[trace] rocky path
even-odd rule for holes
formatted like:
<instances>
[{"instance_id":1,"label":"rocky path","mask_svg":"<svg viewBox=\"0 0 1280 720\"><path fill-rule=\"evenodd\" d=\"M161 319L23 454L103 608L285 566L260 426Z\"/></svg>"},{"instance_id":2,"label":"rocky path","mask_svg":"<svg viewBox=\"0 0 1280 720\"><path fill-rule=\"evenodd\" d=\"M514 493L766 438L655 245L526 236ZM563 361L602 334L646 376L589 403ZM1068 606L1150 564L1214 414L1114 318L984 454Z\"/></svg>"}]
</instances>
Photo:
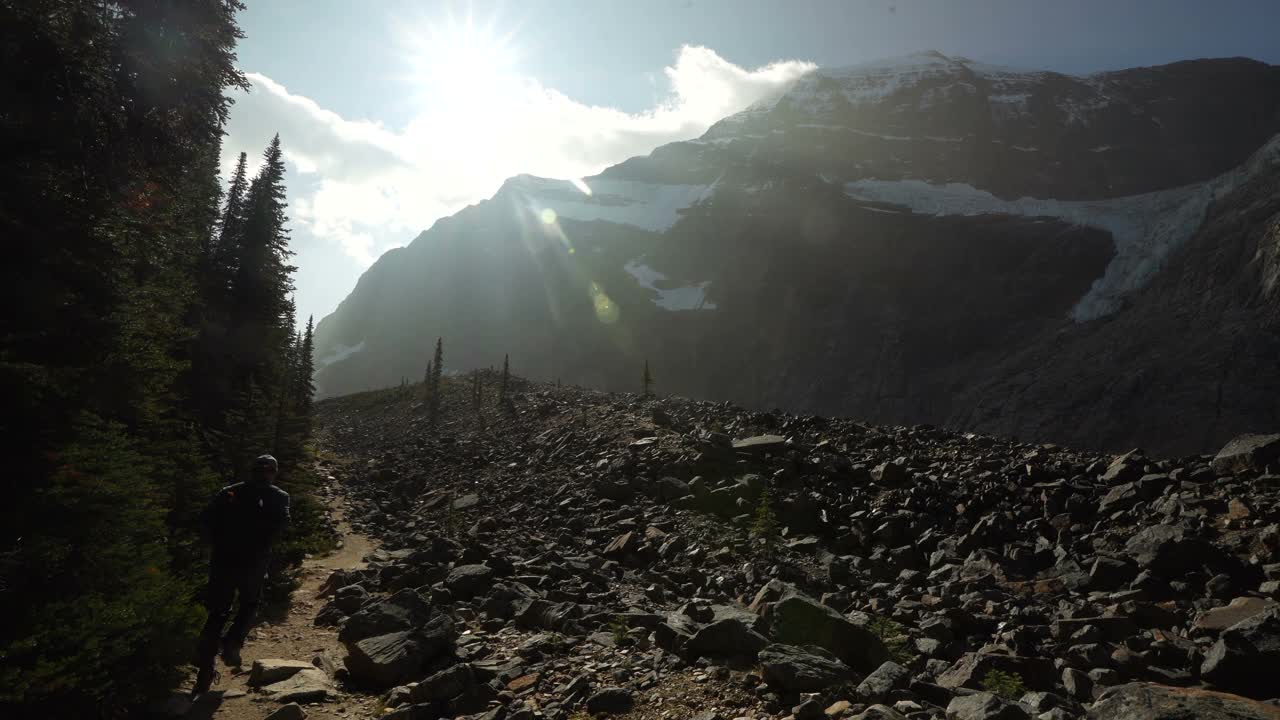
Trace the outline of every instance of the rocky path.
<instances>
[{"instance_id":1,"label":"rocky path","mask_svg":"<svg viewBox=\"0 0 1280 720\"><path fill-rule=\"evenodd\" d=\"M344 652L333 627L319 627L314 624L317 609L325 603L320 597L322 587L333 571L340 569L357 570L367 567L366 556L375 549L375 543L352 528L347 519L349 505L338 480L343 472L341 463L327 468L330 473L327 485L321 489L321 496L329 505L334 523L340 535L339 547L328 556L307 558L302 565L299 588L293 593L287 616L275 622L261 622L251 634L242 652L244 663L239 672L218 664L221 676L208 697L194 704L184 717L217 720L260 720L282 710L286 703L251 686L254 661L275 660L292 660L316 666L330 679L341 665ZM332 687L327 702L303 702L301 706L307 718L363 718L376 716L376 698L361 694L347 694L340 688ZM290 707L280 716L281 720L303 717Z\"/></svg>"}]
</instances>

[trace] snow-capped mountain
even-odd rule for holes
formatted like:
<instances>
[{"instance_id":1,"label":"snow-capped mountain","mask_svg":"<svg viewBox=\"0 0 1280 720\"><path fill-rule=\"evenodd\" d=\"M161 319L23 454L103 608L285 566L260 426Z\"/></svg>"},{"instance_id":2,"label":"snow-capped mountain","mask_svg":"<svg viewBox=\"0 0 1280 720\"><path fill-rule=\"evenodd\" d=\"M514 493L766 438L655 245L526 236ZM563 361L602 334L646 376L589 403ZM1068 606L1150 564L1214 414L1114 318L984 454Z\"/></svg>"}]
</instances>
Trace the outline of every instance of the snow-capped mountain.
<instances>
[{"instance_id":1,"label":"snow-capped mountain","mask_svg":"<svg viewBox=\"0 0 1280 720\"><path fill-rule=\"evenodd\" d=\"M533 376L631 391L647 358L666 392L901 422L962 423L1005 432L1109 446L1146 442L1153 449L1196 450L1253 425L1275 424L1278 408L1249 399L1251 389L1280 384L1280 374L1261 355L1275 350L1276 223L1280 222L1280 68L1248 60L1203 60L1080 77L997 67L931 52L845 68L816 70L778 94L716 124L698 139L670 144L580 181L512 177L493 198L436 223L409 246L383 256L317 332L320 392L336 394L418 378L434 337L445 336L450 370L489 365L509 352L518 371Z\"/></svg>"}]
</instances>

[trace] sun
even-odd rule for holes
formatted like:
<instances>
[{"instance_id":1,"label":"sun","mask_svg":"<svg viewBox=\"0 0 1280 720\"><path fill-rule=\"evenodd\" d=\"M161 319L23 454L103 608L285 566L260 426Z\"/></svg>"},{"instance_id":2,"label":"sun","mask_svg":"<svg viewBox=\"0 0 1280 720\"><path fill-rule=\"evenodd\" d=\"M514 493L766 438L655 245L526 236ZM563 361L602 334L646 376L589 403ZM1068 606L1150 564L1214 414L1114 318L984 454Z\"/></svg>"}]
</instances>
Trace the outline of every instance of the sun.
<instances>
[{"instance_id":1,"label":"sun","mask_svg":"<svg viewBox=\"0 0 1280 720\"><path fill-rule=\"evenodd\" d=\"M514 41L514 32L501 32L496 16L484 21L478 21L469 13L460 19L451 15L443 19L416 22L402 30L402 44L411 81L423 102L453 110L483 109L493 103L498 94L509 90L518 81L517 66L518 55Z\"/></svg>"}]
</instances>

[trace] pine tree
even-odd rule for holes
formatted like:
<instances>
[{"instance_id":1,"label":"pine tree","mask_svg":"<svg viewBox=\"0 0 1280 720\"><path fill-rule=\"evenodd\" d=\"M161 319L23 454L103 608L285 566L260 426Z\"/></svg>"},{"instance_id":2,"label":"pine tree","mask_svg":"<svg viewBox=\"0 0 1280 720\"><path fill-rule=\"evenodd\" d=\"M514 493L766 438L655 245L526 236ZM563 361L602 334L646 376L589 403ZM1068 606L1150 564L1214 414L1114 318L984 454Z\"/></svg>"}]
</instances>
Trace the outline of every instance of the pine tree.
<instances>
[{"instance_id":1,"label":"pine tree","mask_svg":"<svg viewBox=\"0 0 1280 720\"><path fill-rule=\"evenodd\" d=\"M297 413L308 420L308 436L310 435L309 422L312 412L313 398L315 393L314 378L314 329L313 316L309 316L300 347L299 362L298 404Z\"/></svg>"},{"instance_id":2,"label":"pine tree","mask_svg":"<svg viewBox=\"0 0 1280 720\"><path fill-rule=\"evenodd\" d=\"M433 393L433 388L434 366L433 361L429 360L424 376L424 385L423 400L428 409L432 401Z\"/></svg>"},{"instance_id":3,"label":"pine tree","mask_svg":"<svg viewBox=\"0 0 1280 720\"><path fill-rule=\"evenodd\" d=\"M442 392L441 383L443 360L443 351L442 338L438 338L432 363L430 378L430 395L428 404L429 418L432 425L439 422L442 406Z\"/></svg>"},{"instance_id":4,"label":"pine tree","mask_svg":"<svg viewBox=\"0 0 1280 720\"><path fill-rule=\"evenodd\" d=\"M0 44L0 65L14 82L0 83L0 146L6 147L6 181L0 189L0 227L9 251L0 271L6 311L0 318L0 420L9 447L0 513L0 717L118 717L123 706L165 693L177 680L202 612L191 601L202 568L195 563L193 509L218 481L198 440L208 433L203 411L214 355L192 340L217 309L210 304L221 192L216 171L231 89L248 87L234 60L236 1L178 3L47 0L0 3L6 41Z\"/></svg>"},{"instance_id":5,"label":"pine tree","mask_svg":"<svg viewBox=\"0 0 1280 720\"><path fill-rule=\"evenodd\" d=\"M646 359L644 366L642 378L642 397L650 397L652 394L652 386L654 382L653 376L651 374L648 362Z\"/></svg>"},{"instance_id":6,"label":"pine tree","mask_svg":"<svg viewBox=\"0 0 1280 720\"><path fill-rule=\"evenodd\" d=\"M504 363L501 377L499 395L499 402L504 404L507 400L510 374L509 371L509 354L504 356Z\"/></svg>"}]
</instances>

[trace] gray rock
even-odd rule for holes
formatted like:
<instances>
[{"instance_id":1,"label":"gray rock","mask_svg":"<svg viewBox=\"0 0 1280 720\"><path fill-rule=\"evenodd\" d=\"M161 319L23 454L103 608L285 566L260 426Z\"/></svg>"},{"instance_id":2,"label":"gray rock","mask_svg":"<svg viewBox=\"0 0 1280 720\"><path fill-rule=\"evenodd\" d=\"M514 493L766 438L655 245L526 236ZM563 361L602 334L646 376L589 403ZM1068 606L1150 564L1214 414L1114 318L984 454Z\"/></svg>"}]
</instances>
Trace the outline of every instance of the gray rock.
<instances>
[{"instance_id":1,"label":"gray rock","mask_svg":"<svg viewBox=\"0 0 1280 720\"><path fill-rule=\"evenodd\" d=\"M295 702L292 702L279 708L267 716L264 720L306 720L307 714L305 710Z\"/></svg>"},{"instance_id":2,"label":"gray rock","mask_svg":"<svg viewBox=\"0 0 1280 720\"><path fill-rule=\"evenodd\" d=\"M333 602L335 606L348 615L357 612L363 604L369 600L370 596L369 592L361 585L347 585L336 590Z\"/></svg>"},{"instance_id":3,"label":"gray rock","mask_svg":"<svg viewBox=\"0 0 1280 720\"><path fill-rule=\"evenodd\" d=\"M451 699L463 693L476 682L475 671L469 663L459 663L436 673L423 680L413 687L410 693L411 700L416 703Z\"/></svg>"},{"instance_id":4,"label":"gray rock","mask_svg":"<svg viewBox=\"0 0 1280 720\"><path fill-rule=\"evenodd\" d=\"M905 687L910 684L911 674L908 669L892 661L887 661L864 679L857 687L857 692L862 701L871 702L883 700L892 692Z\"/></svg>"},{"instance_id":5,"label":"gray rock","mask_svg":"<svg viewBox=\"0 0 1280 720\"><path fill-rule=\"evenodd\" d=\"M248 684L254 687L273 684L288 679L301 670L314 668L313 664L301 661L284 659L260 659L253 661L249 675Z\"/></svg>"},{"instance_id":6,"label":"gray rock","mask_svg":"<svg viewBox=\"0 0 1280 720\"><path fill-rule=\"evenodd\" d=\"M585 705L587 712L593 715L604 714L613 714L625 712L633 707L634 699L631 691L620 687L606 687L592 694L587 700Z\"/></svg>"},{"instance_id":7,"label":"gray rock","mask_svg":"<svg viewBox=\"0 0 1280 720\"><path fill-rule=\"evenodd\" d=\"M348 670L357 681L378 688L388 688L418 677L427 664L452 651L456 633L451 618L437 613L429 622L412 630L404 630L346 643L349 655L346 662Z\"/></svg>"},{"instance_id":8,"label":"gray rock","mask_svg":"<svg viewBox=\"0 0 1280 720\"><path fill-rule=\"evenodd\" d=\"M1224 553L1201 538L1189 537L1181 527L1167 524L1160 524L1144 528L1130 537L1125 545L1126 553L1140 565L1159 575L1173 577L1192 571L1199 570L1203 565L1223 559Z\"/></svg>"},{"instance_id":9,"label":"gray rock","mask_svg":"<svg viewBox=\"0 0 1280 720\"><path fill-rule=\"evenodd\" d=\"M860 672L871 673L889 658L889 654L880 638L868 630L851 622L832 609L802 595L794 594L779 601L770 606L771 638L776 642L795 646L814 645L827 649L847 665Z\"/></svg>"},{"instance_id":10,"label":"gray rock","mask_svg":"<svg viewBox=\"0 0 1280 720\"><path fill-rule=\"evenodd\" d=\"M1018 704L1012 703L989 693L981 692L954 698L946 708L946 720L1029 720L1030 714Z\"/></svg>"},{"instance_id":11,"label":"gray rock","mask_svg":"<svg viewBox=\"0 0 1280 720\"><path fill-rule=\"evenodd\" d=\"M759 651L770 643L766 638L753 630L741 618L729 617L710 624L700 629L684 643L686 651L694 655L714 658L735 657L754 659Z\"/></svg>"},{"instance_id":12,"label":"gray rock","mask_svg":"<svg viewBox=\"0 0 1280 720\"><path fill-rule=\"evenodd\" d=\"M946 671L939 676L937 682L940 686L951 689L963 687L980 690L988 673L995 670L1019 676L1026 688L1033 690L1052 690L1057 680L1057 672L1052 661L1045 658L1013 656L996 653L966 653Z\"/></svg>"},{"instance_id":13,"label":"gray rock","mask_svg":"<svg viewBox=\"0 0 1280 720\"><path fill-rule=\"evenodd\" d=\"M1087 717L1091 720L1277 720L1280 716L1280 710L1277 706L1233 695L1194 688L1181 688L1145 683L1132 683L1107 688L1089 710Z\"/></svg>"},{"instance_id":14,"label":"gray rock","mask_svg":"<svg viewBox=\"0 0 1280 720\"><path fill-rule=\"evenodd\" d=\"M776 435L761 435L732 441L732 447L736 450L746 452L775 452L786 446L786 438Z\"/></svg>"},{"instance_id":15,"label":"gray rock","mask_svg":"<svg viewBox=\"0 0 1280 720\"><path fill-rule=\"evenodd\" d=\"M406 587L386 599L368 603L346 620L339 632L338 639L344 643L353 642L376 636L409 629L426 623L433 614L430 604L415 590Z\"/></svg>"},{"instance_id":16,"label":"gray rock","mask_svg":"<svg viewBox=\"0 0 1280 720\"><path fill-rule=\"evenodd\" d=\"M865 710L854 717L854 720L907 720L907 717L893 708L880 704L876 704L869 707Z\"/></svg>"},{"instance_id":17,"label":"gray rock","mask_svg":"<svg viewBox=\"0 0 1280 720\"><path fill-rule=\"evenodd\" d=\"M770 686L785 692L814 692L849 681L852 676L850 669L836 657L821 648L812 646L804 648L780 644L772 644L759 651L758 659L764 679Z\"/></svg>"},{"instance_id":18,"label":"gray rock","mask_svg":"<svg viewBox=\"0 0 1280 720\"><path fill-rule=\"evenodd\" d=\"M321 702L334 696L334 688L330 679L320 669L310 668L300 670L287 679L261 688L263 694L280 703L296 702L300 703Z\"/></svg>"},{"instance_id":19,"label":"gray rock","mask_svg":"<svg viewBox=\"0 0 1280 720\"><path fill-rule=\"evenodd\" d=\"M1215 687L1259 699L1274 697L1280 693L1280 608L1273 605L1265 611L1247 618L1227 628L1206 654L1201 669L1201 676Z\"/></svg>"},{"instance_id":20,"label":"gray rock","mask_svg":"<svg viewBox=\"0 0 1280 720\"><path fill-rule=\"evenodd\" d=\"M1263 471L1269 465L1276 465L1280 458L1280 434L1247 434L1236 437L1225 445L1213 459L1212 468L1217 474L1224 475L1253 471Z\"/></svg>"},{"instance_id":21,"label":"gray rock","mask_svg":"<svg viewBox=\"0 0 1280 720\"><path fill-rule=\"evenodd\" d=\"M1062 675L1062 683L1071 697L1080 702L1090 702L1093 698L1094 683L1086 673L1074 668L1064 668Z\"/></svg>"},{"instance_id":22,"label":"gray rock","mask_svg":"<svg viewBox=\"0 0 1280 720\"><path fill-rule=\"evenodd\" d=\"M685 497L691 494L690 486L680 479L672 477L663 477L656 482L656 491L659 499L666 501L670 501Z\"/></svg>"},{"instance_id":23,"label":"gray rock","mask_svg":"<svg viewBox=\"0 0 1280 720\"><path fill-rule=\"evenodd\" d=\"M446 577L444 581L445 586L456 599L467 600L487 592L492 584L495 572L492 568L482 564L469 564L453 568Z\"/></svg>"}]
</instances>

